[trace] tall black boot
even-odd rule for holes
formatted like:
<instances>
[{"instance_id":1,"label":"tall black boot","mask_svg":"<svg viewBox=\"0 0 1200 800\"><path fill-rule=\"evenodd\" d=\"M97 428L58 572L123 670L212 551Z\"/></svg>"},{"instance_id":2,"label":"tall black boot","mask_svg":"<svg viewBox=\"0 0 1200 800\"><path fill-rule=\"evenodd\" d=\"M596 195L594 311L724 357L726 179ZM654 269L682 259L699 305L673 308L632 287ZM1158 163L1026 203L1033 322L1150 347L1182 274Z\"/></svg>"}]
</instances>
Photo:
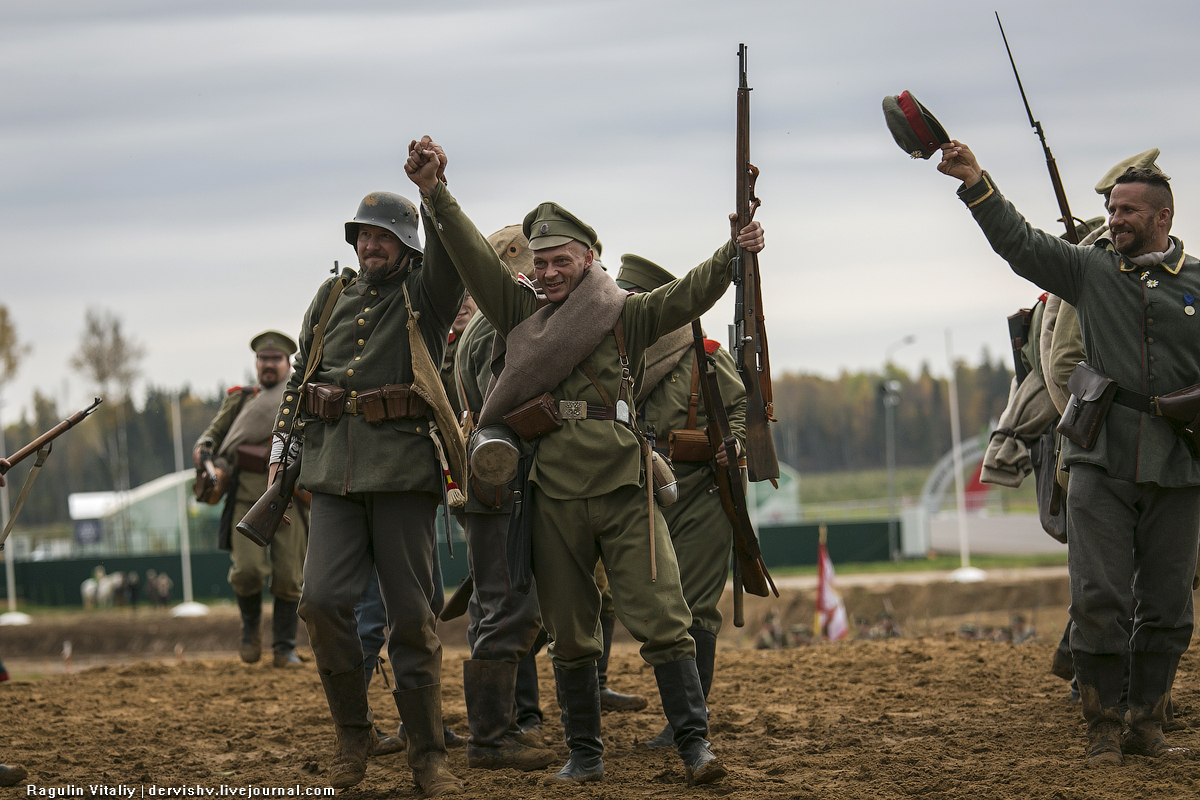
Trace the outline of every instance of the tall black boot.
<instances>
[{"instance_id":1,"label":"tall black boot","mask_svg":"<svg viewBox=\"0 0 1200 800\"><path fill-rule=\"evenodd\" d=\"M1123 763L1121 738L1124 725L1119 707L1123 690L1124 677L1127 659L1118 654L1095 655L1073 652L1073 662L1080 691L1083 716L1087 724L1088 746L1086 759L1089 766L1102 765L1119 765Z\"/></svg>"},{"instance_id":2,"label":"tall black boot","mask_svg":"<svg viewBox=\"0 0 1200 800\"><path fill-rule=\"evenodd\" d=\"M262 647L261 634L262 599L261 592L253 595L236 595L242 623L242 634L239 652L241 659L246 663L255 663L260 660Z\"/></svg>"},{"instance_id":3,"label":"tall black boot","mask_svg":"<svg viewBox=\"0 0 1200 800\"><path fill-rule=\"evenodd\" d=\"M448 794L462 794L464 785L446 767L447 756L443 733L440 684L431 684L417 689L393 691L395 702L407 735L408 764L412 770L414 784L420 789L424 797L435 797Z\"/></svg>"},{"instance_id":4,"label":"tall black boot","mask_svg":"<svg viewBox=\"0 0 1200 800\"><path fill-rule=\"evenodd\" d=\"M366 760L372 749L375 739L367 698L362 666L349 672L332 675L320 674L335 727L339 751L328 773L329 785L335 788L345 788L359 783L365 775Z\"/></svg>"},{"instance_id":5,"label":"tall black boot","mask_svg":"<svg viewBox=\"0 0 1200 800\"><path fill-rule=\"evenodd\" d=\"M597 661L600 700L602 710L613 711L637 711L646 707L648 702L645 697L635 694L622 694L607 687L607 669L616 618L610 615L602 615L600 619L601 623L603 640L603 650L601 658Z\"/></svg>"},{"instance_id":6,"label":"tall black boot","mask_svg":"<svg viewBox=\"0 0 1200 800\"><path fill-rule=\"evenodd\" d=\"M1051 669L1052 674L1066 681L1073 681L1075 674L1069 640L1072 622L1068 620L1066 627L1052 658Z\"/></svg>"},{"instance_id":7,"label":"tall black boot","mask_svg":"<svg viewBox=\"0 0 1200 800\"><path fill-rule=\"evenodd\" d=\"M1127 719L1129 729L1124 745L1127 752L1150 757L1185 756L1190 754L1189 749L1167 746L1162 731L1179 657L1175 654L1155 652L1135 652L1131 654L1128 692L1129 708Z\"/></svg>"},{"instance_id":8,"label":"tall black boot","mask_svg":"<svg viewBox=\"0 0 1200 800\"><path fill-rule=\"evenodd\" d=\"M543 781L548 785L562 783L578 784L602 780L604 772L602 759L603 745L601 738L601 714L597 666L591 665L572 669L554 668L558 699L561 710L565 737L569 750L569 760L559 772Z\"/></svg>"},{"instance_id":9,"label":"tall black boot","mask_svg":"<svg viewBox=\"0 0 1200 800\"><path fill-rule=\"evenodd\" d=\"M707 740L707 713L702 687L695 659L682 659L655 667L655 674L665 714L674 731L674 740L679 754L684 763L689 784L698 785L715 783L725 777L727 770L711 752Z\"/></svg>"},{"instance_id":10,"label":"tall black boot","mask_svg":"<svg viewBox=\"0 0 1200 800\"><path fill-rule=\"evenodd\" d=\"M272 644L274 655L273 663L276 668L302 664L295 651L298 622L298 601L290 601L274 598L272 626L273 630L273 640Z\"/></svg>"},{"instance_id":11,"label":"tall black boot","mask_svg":"<svg viewBox=\"0 0 1200 800\"><path fill-rule=\"evenodd\" d=\"M696 649L696 665L705 699L711 690L715 668L716 634L703 629L691 628L688 633L694 638ZM674 746L674 730L669 720L663 729L652 739L642 743L644 747L656 749Z\"/></svg>"},{"instance_id":12,"label":"tall black boot","mask_svg":"<svg viewBox=\"0 0 1200 800\"><path fill-rule=\"evenodd\" d=\"M517 669L516 662L471 659L463 662L464 691L470 734L466 747L468 766L472 768L497 769L512 767L524 771L544 768L555 760L555 754L546 748L528 746L512 733L513 699Z\"/></svg>"},{"instance_id":13,"label":"tall black boot","mask_svg":"<svg viewBox=\"0 0 1200 800\"><path fill-rule=\"evenodd\" d=\"M515 689L515 713L514 720L517 728L524 732L540 732L543 724L543 715L540 705L538 678L536 659L537 654L546 641L546 633L541 631L534 646L518 664Z\"/></svg>"}]
</instances>

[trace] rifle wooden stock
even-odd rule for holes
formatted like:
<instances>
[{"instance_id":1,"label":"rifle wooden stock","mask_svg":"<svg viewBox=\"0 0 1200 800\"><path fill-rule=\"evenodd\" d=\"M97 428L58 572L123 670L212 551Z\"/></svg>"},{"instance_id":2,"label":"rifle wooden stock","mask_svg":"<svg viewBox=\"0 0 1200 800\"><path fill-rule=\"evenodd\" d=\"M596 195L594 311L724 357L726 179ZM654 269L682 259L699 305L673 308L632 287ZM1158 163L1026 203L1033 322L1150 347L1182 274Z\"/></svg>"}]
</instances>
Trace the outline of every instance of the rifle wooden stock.
<instances>
[{"instance_id":1,"label":"rifle wooden stock","mask_svg":"<svg viewBox=\"0 0 1200 800\"><path fill-rule=\"evenodd\" d=\"M747 502L737 461L737 442L731 432L721 395L714 362L705 351L699 321L692 322L695 353L701 371L700 382L707 420L706 430L714 456L712 464L720 502L733 530L735 603L741 588L755 596L766 597L772 592L778 595L762 557L757 538L749 516ZM727 464L723 467L715 460L722 447L726 450Z\"/></svg>"},{"instance_id":2,"label":"rifle wooden stock","mask_svg":"<svg viewBox=\"0 0 1200 800\"><path fill-rule=\"evenodd\" d=\"M735 290L735 317L732 353L747 393L746 426L748 475L751 481L776 480L779 476L779 466L770 426L774 419L768 343L762 304L762 292L757 254L739 247L733 267ZM746 46L742 43L739 47L739 86L737 94L737 124L736 147L737 164L735 241L738 233L752 222L760 201L754 193L759 170L750 161L750 88L747 84L746 67Z\"/></svg>"},{"instance_id":3,"label":"rifle wooden stock","mask_svg":"<svg viewBox=\"0 0 1200 800\"><path fill-rule=\"evenodd\" d=\"M6 474L9 470L86 418L101 404L102 398L97 397L90 406L68 417L26 445L7 457L9 464L7 468L0 464L0 475Z\"/></svg>"},{"instance_id":4,"label":"rifle wooden stock","mask_svg":"<svg viewBox=\"0 0 1200 800\"><path fill-rule=\"evenodd\" d=\"M286 469L277 470L275 480L236 526L237 531L261 547L269 545L282 521L293 495L301 467L301 455L286 463Z\"/></svg>"}]
</instances>

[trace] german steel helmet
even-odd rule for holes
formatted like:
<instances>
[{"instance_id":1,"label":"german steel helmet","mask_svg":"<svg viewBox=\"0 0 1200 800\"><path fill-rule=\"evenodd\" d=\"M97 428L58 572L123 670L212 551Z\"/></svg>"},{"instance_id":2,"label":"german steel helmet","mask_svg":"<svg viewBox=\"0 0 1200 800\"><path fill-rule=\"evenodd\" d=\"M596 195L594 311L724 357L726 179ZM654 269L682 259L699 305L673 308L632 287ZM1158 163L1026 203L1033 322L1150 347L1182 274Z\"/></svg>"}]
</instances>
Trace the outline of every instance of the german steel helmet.
<instances>
[{"instance_id":1,"label":"german steel helmet","mask_svg":"<svg viewBox=\"0 0 1200 800\"><path fill-rule=\"evenodd\" d=\"M354 219L345 223L345 232L346 240L352 247L356 247L359 224L369 224L389 230L405 244L417 253L424 252L417 235L418 215L416 206L407 199L397 194L379 191L370 193L362 200Z\"/></svg>"}]
</instances>

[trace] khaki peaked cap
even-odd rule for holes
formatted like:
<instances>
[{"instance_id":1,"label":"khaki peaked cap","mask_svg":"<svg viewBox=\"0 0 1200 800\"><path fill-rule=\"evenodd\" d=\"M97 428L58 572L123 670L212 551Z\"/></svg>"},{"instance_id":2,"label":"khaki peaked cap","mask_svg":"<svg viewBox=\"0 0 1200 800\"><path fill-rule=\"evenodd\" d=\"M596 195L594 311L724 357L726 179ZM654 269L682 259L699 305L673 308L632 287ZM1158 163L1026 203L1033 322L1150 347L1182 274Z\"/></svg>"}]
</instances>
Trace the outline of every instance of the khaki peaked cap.
<instances>
[{"instance_id":1,"label":"khaki peaked cap","mask_svg":"<svg viewBox=\"0 0 1200 800\"><path fill-rule=\"evenodd\" d=\"M590 249L597 249L597 236L595 230L554 202L544 202L528 214L523 221L522 231L529 242L530 249L535 251L562 246L571 241L578 241Z\"/></svg>"},{"instance_id":2,"label":"khaki peaked cap","mask_svg":"<svg viewBox=\"0 0 1200 800\"><path fill-rule=\"evenodd\" d=\"M621 258L621 265L616 278L617 285L623 290L638 289L648 292L677 279L673 275L658 265L642 257L632 254L624 254Z\"/></svg>"},{"instance_id":3,"label":"khaki peaked cap","mask_svg":"<svg viewBox=\"0 0 1200 800\"><path fill-rule=\"evenodd\" d=\"M520 225L510 225L495 232L486 238L488 242L513 276L520 274L530 277L534 274L532 251Z\"/></svg>"},{"instance_id":4,"label":"khaki peaked cap","mask_svg":"<svg viewBox=\"0 0 1200 800\"><path fill-rule=\"evenodd\" d=\"M278 331L268 330L253 337L250 342L250 347L256 354L265 351L277 351L289 356L297 351L297 345L293 339Z\"/></svg>"},{"instance_id":5,"label":"khaki peaked cap","mask_svg":"<svg viewBox=\"0 0 1200 800\"><path fill-rule=\"evenodd\" d=\"M1160 153L1159 148L1153 148L1126 159L1113 166L1095 186L1095 190L1098 194L1105 195L1111 192L1115 185L1116 179L1130 168L1138 168L1151 169L1162 172L1155 162Z\"/></svg>"}]
</instances>

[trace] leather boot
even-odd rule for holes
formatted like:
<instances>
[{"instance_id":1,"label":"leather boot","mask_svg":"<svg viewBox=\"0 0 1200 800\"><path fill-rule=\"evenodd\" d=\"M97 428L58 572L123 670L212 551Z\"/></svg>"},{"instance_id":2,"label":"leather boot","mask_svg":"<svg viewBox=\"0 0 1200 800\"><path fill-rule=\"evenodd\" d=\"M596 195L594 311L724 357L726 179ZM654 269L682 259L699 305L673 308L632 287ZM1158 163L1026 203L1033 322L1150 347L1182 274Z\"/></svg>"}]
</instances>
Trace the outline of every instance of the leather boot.
<instances>
[{"instance_id":1,"label":"leather boot","mask_svg":"<svg viewBox=\"0 0 1200 800\"><path fill-rule=\"evenodd\" d=\"M242 635L239 653L244 663L255 663L260 660L262 647L261 634L262 596L261 593L253 595L236 595L242 623Z\"/></svg>"},{"instance_id":2,"label":"leather boot","mask_svg":"<svg viewBox=\"0 0 1200 800\"><path fill-rule=\"evenodd\" d=\"M413 774L413 781L424 797L430 798L450 794L460 794L464 791L462 782L449 771L446 765L447 757L443 732L440 684L432 684L415 689L394 691L393 696L407 735L408 762Z\"/></svg>"},{"instance_id":3,"label":"leather boot","mask_svg":"<svg viewBox=\"0 0 1200 800\"><path fill-rule=\"evenodd\" d=\"M707 698L711 689L715 667L716 634L706 630L693 628L688 631L695 641L697 657L696 664L705 699ZM645 747L654 749L670 747L674 747L674 729L669 721L664 728L652 739L641 744Z\"/></svg>"},{"instance_id":4,"label":"leather boot","mask_svg":"<svg viewBox=\"0 0 1200 800\"><path fill-rule=\"evenodd\" d=\"M339 789L355 785L361 781L365 775L366 761L374 746L375 737L366 695L363 668L359 668L350 672L333 675L320 674L335 727L338 745L338 753L331 766L327 776L330 786Z\"/></svg>"},{"instance_id":5,"label":"leather boot","mask_svg":"<svg viewBox=\"0 0 1200 800\"><path fill-rule=\"evenodd\" d=\"M540 703L536 656L539 646L535 646L518 664L515 689L515 704L514 723L523 732L535 732L540 740L543 718Z\"/></svg>"},{"instance_id":6,"label":"leather boot","mask_svg":"<svg viewBox=\"0 0 1200 800\"><path fill-rule=\"evenodd\" d=\"M1123 728L1122 717L1119 710L1126 659L1119 655L1096 655L1073 653L1073 660L1080 691L1082 712L1087 725L1088 745L1086 759L1088 766L1119 765L1123 763L1121 735Z\"/></svg>"},{"instance_id":7,"label":"leather boot","mask_svg":"<svg viewBox=\"0 0 1200 800\"><path fill-rule=\"evenodd\" d=\"M694 658L681 660L655 666L655 674L665 714L674 731L674 740L679 754L684 763L689 785L701 785L714 783L725 777L727 770L711 752L707 740L707 714L701 682Z\"/></svg>"},{"instance_id":8,"label":"leather boot","mask_svg":"<svg viewBox=\"0 0 1200 800\"><path fill-rule=\"evenodd\" d=\"M1068 620L1067 626L1053 655L1050 672L1055 676L1067 681L1072 681L1075 675L1073 662L1069 642L1070 631L1072 622Z\"/></svg>"},{"instance_id":9,"label":"leather boot","mask_svg":"<svg viewBox=\"0 0 1200 800\"><path fill-rule=\"evenodd\" d=\"M28 774L26 769L19 765L6 765L0 764L0 786L8 787L17 785L26 779Z\"/></svg>"},{"instance_id":10,"label":"leather boot","mask_svg":"<svg viewBox=\"0 0 1200 800\"><path fill-rule=\"evenodd\" d=\"M597 664L601 709L609 711L636 711L644 709L648 704L647 699L641 695L633 694L622 694L607 687L607 670L616 616L602 615L601 620L603 639L603 650L602 655Z\"/></svg>"},{"instance_id":11,"label":"leather boot","mask_svg":"<svg viewBox=\"0 0 1200 800\"><path fill-rule=\"evenodd\" d=\"M275 598L274 602L272 623L273 635L274 666L278 668L294 665L300 665L301 661L295 651L298 622L298 601L289 601Z\"/></svg>"},{"instance_id":12,"label":"leather boot","mask_svg":"<svg viewBox=\"0 0 1200 800\"><path fill-rule=\"evenodd\" d=\"M517 666L515 662L471 659L463 662L464 691L470 734L466 747L468 766L472 768L494 769L511 768L527 771L545 768L557 758L549 749L528 747L511 734L513 705Z\"/></svg>"},{"instance_id":13,"label":"leather boot","mask_svg":"<svg viewBox=\"0 0 1200 800\"><path fill-rule=\"evenodd\" d=\"M569 749L568 761L558 773L545 779L545 785L564 784L579 784L601 780L603 776L603 743L601 739L601 713L597 667L591 665L572 669L554 668L558 700L561 710L565 739Z\"/></svg>"},{"instance_id":14,"label":"leather boot","mask_svg":"<svg viewBox=\"0 0 1200 800\"><path fill-rule=\"evenodd\" d=\"M1190 749L1168 746L1163 736L1163 726L1179 656L1169 653L1134 652L1130 656L1129 710L1126 719L1129 727L1124 744L1125 752L1150 757L1180 757L1190 755Z\"/></svg>"},{"instance_id":15,"label":"leather boot","mask_svg":"<svg viewBox=\"0 0 1200 800\"><path fill-rule=\"evenodd\" d=\"M452 748L465 747L466 743L466 739L460 736L447 726L443 725L443 739L444 743L448 749ZM403 722L397 727L397 733L395 738L399 741L401 749L406 748L408 739Z\"/></svg>"}]
</instances>

